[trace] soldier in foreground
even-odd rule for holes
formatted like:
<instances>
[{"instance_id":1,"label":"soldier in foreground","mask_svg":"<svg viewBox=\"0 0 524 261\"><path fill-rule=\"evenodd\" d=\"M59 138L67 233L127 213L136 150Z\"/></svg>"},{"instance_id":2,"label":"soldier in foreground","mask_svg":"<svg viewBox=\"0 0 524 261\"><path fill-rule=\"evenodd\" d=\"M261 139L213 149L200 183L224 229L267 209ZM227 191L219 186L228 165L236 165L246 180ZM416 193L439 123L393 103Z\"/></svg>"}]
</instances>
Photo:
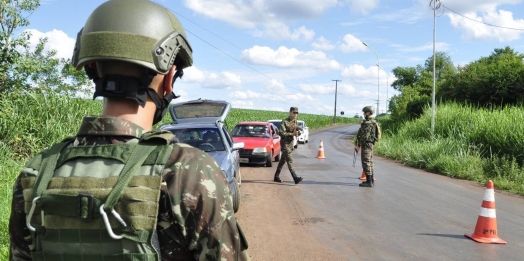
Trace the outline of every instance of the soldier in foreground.
<instances>
[{"instance_id":1,"label":"soldier in foreground","mask_svg":"<svg viewBox=\"0 0 524 261\"><path fill-rule=\"evenodd\" d=\"M299 184L303 179L302 177L298 177L294 170L293 165L292 151L293 151L293 138L299 136L298 125L296 118L299 112L297 107L291 107L289 113L289 117L283 119L280 125L279 130L279 134L282 138L281 139L282 157L281 157L274 176L274 182L282 182L279 176L283 166L287 162L288 167L291 174L293 178L295 184Z\"/></svg>"},{"instance_id":2,"label":"soldier in foreground","mask_svg":"<svg viewBox=\"0 0 524 261\"><path fill-rule=\"evenodd\" d=\"M75 137L68 138L33 157L24 168L15 183L9 227L10 241L10 261L48 260L248 260L247 242L234 216L232 201L225 177L213 158L198 149L176 142L176 138L168 131L152 131L153 125L159 122L165 114L169 104L175 96L172 89L175 80L183 75L183 69L192 65L192 51L182 27L177 18L165 8L148 0L111 0L100 5L90 16L78 36L72 61L75 67L85 70L96 86L95 96L105 97L101 116L84 118Z\"/></svg>"},{"instance_id":3,"label":"soldier in foreground","mask_svg":"<svg viewBox=\"0 0 524 261\"><path fill-rule=\"evenodd\" d=\"M358 152L362 148L361 158L362 166L366 176L366 181L362 182L359 186L364 187L373 187L374 185L373 177L374 175L373 163L372 159L374 148L375 142L380 141L381 134L381 130L379 124L375 121L373 117L374 110L372 106L367 106L362 109L365 119L361 124L361 126L356 136L355 145L355 151Z\"/></svg>"}]
</instances>

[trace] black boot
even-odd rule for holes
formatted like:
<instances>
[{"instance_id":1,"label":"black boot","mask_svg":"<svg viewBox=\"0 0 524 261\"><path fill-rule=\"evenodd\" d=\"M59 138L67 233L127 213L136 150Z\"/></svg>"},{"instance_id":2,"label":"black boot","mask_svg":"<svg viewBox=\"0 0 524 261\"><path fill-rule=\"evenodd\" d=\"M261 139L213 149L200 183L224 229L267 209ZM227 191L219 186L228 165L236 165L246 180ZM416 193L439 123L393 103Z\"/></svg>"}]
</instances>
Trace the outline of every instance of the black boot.
<instances>
[{"instance_id":1,"label":"black boot","mask_svg":"<svg viewBox=\"0 0 524 261\"><path fill-rule=\"evenodd\" d=\"M291 174L295 183L295 184L299 184L303 179L302 177L298 177L294 171L292 171Z\"/></svg>"},{"instance_id":2,"label":"black boot","mask_svg":"<svg viewBox=\"0 0 524 261\"><path fill-rule=\"evenodd\" d=\"M366 173L366 181L365 181L358 185L361 187L371 187L373 186L372 182L372 178L371 175L367 175Z\"/></svg>"},{"instance_id":3,"label":"black boot","mask_svg":"<svg viewBox=\"0 0 524 261\"><path fill-rule=\"evenodd\" d=\"M281 169L277 169L274 176L274 181L277 182L281 183L282 182L280 178L279 179L279 175L281 171Z\"/></svg>"},{"instance_id":4,"label":"black boot","mask_svg":"<svg viewBox=\"0 0 524 261\"><path fill-rule=\"evenodd\" d=\"M374 174L371 174L370 177L371 186L373 187L374 185Z\"/></svg>"}]
</instances>

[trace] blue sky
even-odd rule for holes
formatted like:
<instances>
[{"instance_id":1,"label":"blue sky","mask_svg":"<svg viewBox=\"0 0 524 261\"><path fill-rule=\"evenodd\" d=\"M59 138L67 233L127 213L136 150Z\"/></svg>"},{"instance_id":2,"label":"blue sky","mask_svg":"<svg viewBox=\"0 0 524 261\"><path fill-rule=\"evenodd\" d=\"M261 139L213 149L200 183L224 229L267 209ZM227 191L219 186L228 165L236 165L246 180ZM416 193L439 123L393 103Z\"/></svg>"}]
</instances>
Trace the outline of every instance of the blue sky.
<instances>
[{"instance_id":1,"label":"blue sky","mask_svg":"<svg viewBox=\"0 0 524 261\"><path fill-rule=\"evenodd\" d=\"M287 111L290 106L298 106L301 112L330 115L334 114L335 88L334 80L338 80L337 115L343 110L346 116L353 116L368 104L376 107L376 100L380 98L379 107L382 113L386 108L386 100L396 93L389 85L395 80L392 69L398 66L406 67L423 64L433 51L433 14L429 0L256 0L182 0L178 1L156 0L174 13L183 25L194 53L194 66L185 70L184 78L175 84L175 93L182 95L176 102L201 98L227 100L237 108L242 108ZM455 65L463 65L491 54L494 49L508 46L520 53L524 53L524 0L450 0L440 2L444 5L437 10L436 50L448 53ZM77 34L92 11L104 1L98 0L81 1L61 0L44 0L36 11L29 16L30 24L26 30L31 30L34 43L38 37L46 36L49 40L46 48L57 50L57 56L70 58ZM377 77L377 55L381 70ZM487 26L470 19L499 26ZM500 27L515 28L520 30L505 29Z\"/></svg>"}]
</instances>

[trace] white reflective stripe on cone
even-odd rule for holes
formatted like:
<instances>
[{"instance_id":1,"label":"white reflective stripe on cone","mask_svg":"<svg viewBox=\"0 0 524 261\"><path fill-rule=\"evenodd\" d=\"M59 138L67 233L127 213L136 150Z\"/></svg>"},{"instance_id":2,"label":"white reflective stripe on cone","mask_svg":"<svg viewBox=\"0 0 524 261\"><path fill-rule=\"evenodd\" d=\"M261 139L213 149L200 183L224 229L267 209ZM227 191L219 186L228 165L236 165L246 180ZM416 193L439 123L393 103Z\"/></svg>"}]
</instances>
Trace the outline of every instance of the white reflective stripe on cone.
<instances>
[{"instance_id":1,"label":"white reflective stripe on cone","mask_svg":"<svg viewBox=\"0 0 524 261\"><path fill-rule=\"evenodd\" d=\"M479 216L490 218L496 218L496 211L495 209L481 208Z\"/></svg>"},{"instance_id":2,"label":"white reflective stripe on cone","mask_svg":"<svg viewBox=\"0 0 524 261\"><path fill-rule=\"evenodd\" d=\"M483 200L485 201L489 201L494 202L495 200L494 193L494 189L486 189L485 193L484 198Z\"/></svg>"}]
</instances>

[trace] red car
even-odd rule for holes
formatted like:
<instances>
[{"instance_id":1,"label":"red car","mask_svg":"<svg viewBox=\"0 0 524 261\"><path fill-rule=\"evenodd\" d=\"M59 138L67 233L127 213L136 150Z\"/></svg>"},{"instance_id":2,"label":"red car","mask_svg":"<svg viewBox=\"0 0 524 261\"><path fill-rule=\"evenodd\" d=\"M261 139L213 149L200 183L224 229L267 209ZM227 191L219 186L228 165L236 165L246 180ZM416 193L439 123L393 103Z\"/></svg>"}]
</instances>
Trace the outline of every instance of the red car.
<instances>
[{"instance_id":1,"label":"red car","mask_svg":"<svg viewBox=\"0 0 524 261\"><path fill-rule=\"evenodd\" d=\"M281 138L278 134L276 126L274 124L266 122L240 122L232 130L232 135L234 142L244 142L244 148L239 150L240 158L240 163L259 164L264 165L267 167L272 167L272 161L279 161L282 153L280 143Z\"/></svg>"}]
</instances>

